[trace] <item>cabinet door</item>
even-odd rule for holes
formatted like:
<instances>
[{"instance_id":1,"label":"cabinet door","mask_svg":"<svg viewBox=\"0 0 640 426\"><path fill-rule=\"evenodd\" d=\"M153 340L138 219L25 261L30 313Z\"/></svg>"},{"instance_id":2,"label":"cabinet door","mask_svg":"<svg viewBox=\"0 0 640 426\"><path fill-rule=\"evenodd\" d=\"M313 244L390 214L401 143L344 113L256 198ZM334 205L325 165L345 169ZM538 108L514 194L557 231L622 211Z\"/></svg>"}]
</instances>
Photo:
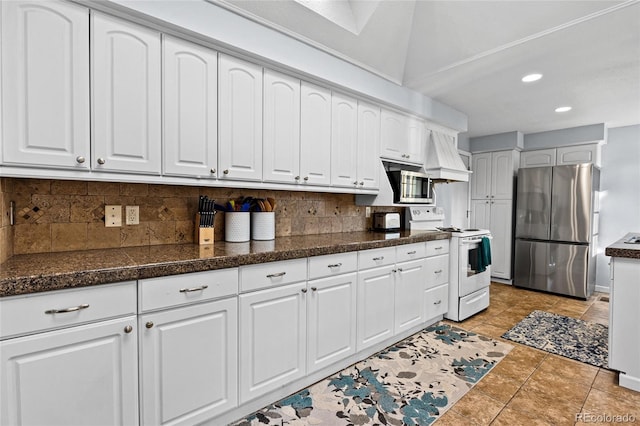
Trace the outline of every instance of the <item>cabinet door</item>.
<instances>
[{"instance_id":1,"label":"cabinet door","mask_svg":"<svg viewBox=\"0 0 640 426\"><path fill-rule=\"evenodd\" d=\"M427 321L435 318L448 312L448 296L449 284L446 283L425 291L425 312L424 316Z\"/></svg>"},{"instance_id":2,"label":"cabinet door","mask_svg":"<svg viewBox=\"0 0 640 426\"><path fill-rule=\"evenodd\" d=\"M221 54L219 60L219 168L222 173L218 175L222 179L262 180L262 124L263 120L262 95L263 87L262 67L254 64Z\"/></svg>"},{"instance_id":3,"label":"cabinet door","mask_svg":"<svg viewBox=\"0 0 640 426\"><path fill-rule=\"evenodd\" d=\"M490 197L492 179L491 178L492 163L491 158L491 153L483 153L481 154L474 154L472 157L472 169L473 173L471 177L471 199L485 199Z\"/></svg>"},{"instance_id":4,"label":"cabinet door","mask_svg":"<svg viewBox=\"0 0 640 426\"><path fill-rule=\"evenodd\" d=\"M379 156L380 148L380 109L376 106L368 104L362 102L358 102L358 106L357 159L357 179L359 188L370 189L378 189L379 185L379 178L381 167Z\"/></svg>"},{"instance_id":5,"label":"cabinet door","mask_svg":"<svg viewBox=\"0 0 640 426\"><path fill-rule=\"evenodd\" d=\"M406 161L422 165L424 162L424 150L426 147L426 137L427 133L423 123L421 120L412 117L407 120L408 132L407 144Z\"/></svg>"},{"instance_id":6,"label":"cabinet door","mask_svg":"<svg viewBox=\"0 0 640 426\"><path fill-rule=\"evenodd\" d=\"M331 91L302 81L301 88L300 168L300 174L302 178L302 183L329 186L331 182Z\"/></svg>"},{"instance_id":7,"label":"cabinet door","mask_svg":"<svg viewBox=\"0 0 640 426\"><path fill-rule=\"evenodd\" d=\"M489 200L471 200L471 213L470 224L471 228L486 229L490 229L491 225L490 221L491 219L491 205Z\"/></svg>"},{"instance_id":8,"label":"cabinet door","mask_svg":"<svg viewBox=\"0 0 640 426\"><path fill-rule=\"evenodd\" d=\"M490 224L489 228L491 231L493 238L491 245L492 262L491 269L491 275L497 277L505 279L511 279L512 237L512 200L496 200L491 202Z\"/></svg>"},{"instance_id":9,"label":"cabinet door","mask_svg":"<svg viewBox=\"0 0 640 426\"><path fill-rule=\"evenodd\" d=\"M263 147L263 177L264 181L291 183L300 182L300 80L268 70L264 70L264 124Z\"/></svg>"},{"instance_id":10,"label":"cabinet door","mask_svg":"<svg viewBox=\"0 0 640 426\"><path fill-rule=\"evenodd\" d=\"M356 176L357 172L357 105L356 100L337 93L332 93L332 125L331 154L331 182L333 186L349 187L354 188L357 184Z\"/></svg>"},{"instance_id":11,"label":"cabinet door","mask_svg":"<svg viewBox=\"0 0 640 426\"><path fill-rule=\"evenodd\" d=\"M141 422L148 425L181 424L193 424L213 417L237 405L237 297L142 315L139 320L140 326Z\"/></svg>"},{"instance_id":12,"label":"cabinet door","mask_svg":"<svg viewBox=\"0 0 640 426\"><path fill-rule=\"evenodd\" d=\"M600 145L596 144L587 144L584 145L561 147L557 149L557 165L565 165L585 163L592 163L600 167L601 152Z\"/></svg>"},{"instance_id":13,"label":"cabinet door","mask_svg":"<svg viewBox=\"0 0 640 426\"><path fill-rule=\"evenodd\" d=\"M99 13L92 13L92 103L93 145L92 166L93 170L159 174L161 169L161 55L160 34L155 31Z\"/></svg>"},{"instance_id":14,"label":"cabinet door","mask_svg":"<svg viewBox=\"0 0 640 426\"><path fill-rule=\"evenodd\" d=\"M383 158L402 161L406 161L405 152L406 143L408 136L407 118L395 112L381 109L381 145L380 154Z\"/></svg>"},{"instance_id":15,"label":"cabinet door","mask_svg":"<svg viewBox=\"0 0 640 426\"><path fill-rule=\"evenodd\" d=\"M307 374L318 370L355 353L356 349L356 272L312 281L309 282L308 303L308 337Z\"/></svg>"},{"instance_id":16,"label":"cabinet door","mask_svg":"<svg viewBox=\"0 0 640 426\"><path fill-rule=\"evenodd\" d=\"M2 1L2 83L3 161L8 164L16 164L89 170L90 149L89 104L89 10L67 2L17 1Z\"/></svg>"},{"instance_id":17,"label":"cabinet door","mask_svg":"<svg viewBox=\"0 0 640 426\"><path fill-rule=\"evenodd\" d=\"M202 178L215 178L217 165L217 53L212 50L168 36L163 37L163 88L164 94L163 122L164 174L190 176Z\"/></svg>"},{"instance_id":18,"label":"cabinet door","mask_svg":"<svg viewBox=\"0 0 640 426\"><path fill-rule=\"evenodd\" d=\"M392 265L358 272L357 307L357 350L359 351L393 336L394 332L394 272L395 266Z\"/></svg>"},{"instance_id":19,"label":"cabinet door","mask_svg":"<svg viewBox=\"0 0 640 426\"><path fill-rule=\"evenodd\" d=\"M397 264L397 271L395 287L395 334L415 327L422 324L424 311L424 299L426 268L426 259L420 259Z\"/></svg>"},{"instance_id":20,"label":"cabinet door","mask_svg":"<svg viewBox=\"0 0 640 426\"><path fill-rule=\"evenodd\" d=\"M550 149L538 150L522 152L520 156L520 168L539 167L548 166L552 166L556 165L556 151L555 147Z\"/></svg>"},{"instance_id":21,"label":"cabinet door","mask_svg":"<svg viewBox=\"0 0 640 426\"><path fill-rule=\"evenodd\" d=\"M137 336L135 316L124 318L96 323L7 340L0 342L0 423L4 425L138 425L138 404ZM130 332L125 332L125 327L131 327Z\"/></svg>"},{"instance_id":22,"label":"cabinet door","mask_svg":"<svg viewBox=\"0 0 640 426\"><path fill-rule=\"evenodd\" d=\"M240 368L240 403L246 402L304 376L306 355L306 281L295 284L243 294L239 297L240 311L240 336L239 340Z\"/></svg>"},{"instance_id":23,"label":"cabinet door","mask_svg":"<svg viewBox=\"0 0 640 426\"><path fill-rule=\"evenodd\" d=\"M491 170L491 198L500 199L513 199L514 169L514 160L512 151L505 151L501 152L496 152L492 153Z\"/></svg>"}]
</instances>

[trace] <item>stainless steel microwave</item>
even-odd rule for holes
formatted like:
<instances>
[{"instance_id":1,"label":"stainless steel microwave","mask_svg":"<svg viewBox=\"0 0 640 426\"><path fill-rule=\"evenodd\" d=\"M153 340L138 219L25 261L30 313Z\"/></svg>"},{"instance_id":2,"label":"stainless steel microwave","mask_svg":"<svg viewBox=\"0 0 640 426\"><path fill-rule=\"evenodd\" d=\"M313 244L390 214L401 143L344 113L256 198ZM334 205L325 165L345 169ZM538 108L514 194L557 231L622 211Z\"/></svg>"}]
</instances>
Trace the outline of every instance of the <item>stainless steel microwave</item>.
<instances>
[{"instance_id":1,"label":"stainless steel microwave","mask_svg":"<svg viewBox=\"0 0 640 426\"><path fill-rule=\"evenodd\" d=\"M405 170L398 170L394 171L386 171L394 194L394 203L419 204L433 204L433 193L432 182L429 176L422 173Z\"/></svg>"}]
</instances>

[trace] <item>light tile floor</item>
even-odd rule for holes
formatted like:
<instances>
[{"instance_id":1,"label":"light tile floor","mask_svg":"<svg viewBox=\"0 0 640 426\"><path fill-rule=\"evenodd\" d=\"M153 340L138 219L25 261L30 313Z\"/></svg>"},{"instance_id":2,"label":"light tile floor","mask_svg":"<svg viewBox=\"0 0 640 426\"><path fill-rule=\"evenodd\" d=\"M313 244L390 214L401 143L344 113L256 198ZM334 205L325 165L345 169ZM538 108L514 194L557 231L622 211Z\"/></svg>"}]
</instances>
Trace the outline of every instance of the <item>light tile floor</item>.
<instances>
[{"instance_id":1,"label":"light tile floor","mask_svg":"<svg viewBox=\"0 0 640 426\"><path fill-rule=\"evenodd\" d=\"M640 424L640 393L618 386L617 373L603 368L599 368L545 352L501 338L503 334L533 310L542 310L607 325L609 308L607 294L597 293L586 301L516 288L508 285L491 283L491 303L488 309L460 323L449 322L465 329L508 342L515 346L512 351L470 391L436 422L438 426L451 425L537 425ZM583 421L576 417L581 414L585 417ZM618 419L613 416L626 416Z\"/></svg>"}]
</instances>

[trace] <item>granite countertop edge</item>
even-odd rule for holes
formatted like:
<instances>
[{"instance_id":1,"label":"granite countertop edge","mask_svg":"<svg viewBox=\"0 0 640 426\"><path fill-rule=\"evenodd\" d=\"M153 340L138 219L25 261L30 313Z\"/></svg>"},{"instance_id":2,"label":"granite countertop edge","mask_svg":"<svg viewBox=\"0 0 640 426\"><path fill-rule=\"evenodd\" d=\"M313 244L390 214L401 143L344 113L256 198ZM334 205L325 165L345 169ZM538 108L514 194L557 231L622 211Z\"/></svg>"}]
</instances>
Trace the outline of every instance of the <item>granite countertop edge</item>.
<instances>
[{"instance_id":1,"label":"granite countertop edge","mask_svg":"<svg viewBox=\"0 0 640 426\"><path fill-rule=\"evenodd\" d=\"M609 246L605 250L605 256L624 258L635 259L640 259L640 244L629 244L625 242L634 237L640 238L640 233L634 232L629 232L625 236Z\"/></svg>"},{"instance_id":2,"label":"granite countertop edge","mask_svg":"<svg viewBox=\"0 0 640 426\"><path fill-rule=\"evenodd\" d=\"M47 253L14 256L0 265L0 298L58 290L87 287L105 284L235 267L247 265L333 254L436 240L442 240L451 238L450 232L430 231L416 233L402 232L396 237L387 239L388 234L362 231L357 232L288 237L280 237L268 242L234 243L216 242L209 251L201 246L190 244L87 250L69 252Z\"/></svg>"}]
</instances>

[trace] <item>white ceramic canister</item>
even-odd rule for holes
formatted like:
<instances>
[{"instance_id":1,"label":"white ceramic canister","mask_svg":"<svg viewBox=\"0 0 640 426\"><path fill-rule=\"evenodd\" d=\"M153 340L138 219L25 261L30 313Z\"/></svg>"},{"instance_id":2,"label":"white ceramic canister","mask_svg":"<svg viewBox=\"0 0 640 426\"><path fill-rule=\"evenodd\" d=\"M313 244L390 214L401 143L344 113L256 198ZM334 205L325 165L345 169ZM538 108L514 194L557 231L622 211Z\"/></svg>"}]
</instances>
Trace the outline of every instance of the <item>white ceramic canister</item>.
<instances>
[{"instance_id":1,"label":"white ceramic canister","mask_svg":"<svg viewBox=\"0 0 640 426\"><path fill-rule=\"evenodd\" d=\"M273 240L275 237L275 212L251 212L251 238L254 240Z\"/></svg>"},{"instance_id":2,"label":"white ceramic canister","mask_svg":"<svg viewBox=\"0 0 640 426\"><path fill-rule=\"evenodd\" d=\"M225 212L225 241L230 242L246 242L250 240L250 212Z\"/></svg>"}]
</instances>

